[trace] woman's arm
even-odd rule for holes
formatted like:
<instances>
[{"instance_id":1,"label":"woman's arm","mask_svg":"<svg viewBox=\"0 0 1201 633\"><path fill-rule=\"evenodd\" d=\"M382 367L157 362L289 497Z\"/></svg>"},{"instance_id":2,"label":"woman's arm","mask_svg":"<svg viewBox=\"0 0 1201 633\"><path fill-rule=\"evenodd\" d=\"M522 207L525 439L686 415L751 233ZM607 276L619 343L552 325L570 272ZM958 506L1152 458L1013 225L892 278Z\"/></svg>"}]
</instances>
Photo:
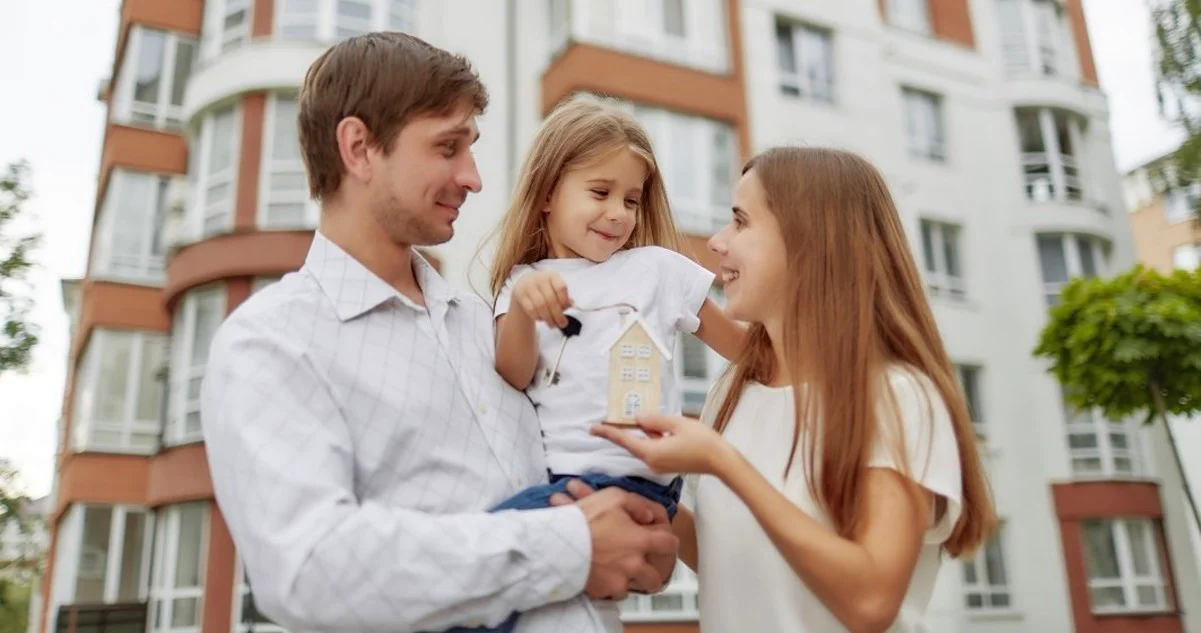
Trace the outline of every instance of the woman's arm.
<instances>
[{"instance_id":1,"label":"woman's arm","mask_svg":"<svg viewBox=\"0 0 1201 633\"><path fill-rule=\"evenodd\" d=\"M538 360L538 351L534 321L521 309L515 306L513 310L497 318L496 355L495 367L498 373L515 389L524 390L533 380Z\"/></svg>"},{"instance_id":2,"label":"woman's arm","mask_svg":"<svg viewBox=\"0 0 1201 633\"><path fill-rule=\"evenodd\" d=\"M699 561L695 521L695 517L691 511L680 505L672 523L672 530L679 542L678 558L695 572Z\"/></svg>"},{"instance_id":3,"label":"woman's arm","mask_svg":"<svg viewBox=\"0 0 1201 633\"><path fill-rule=\"evenodd\" d=\"M721 307L710 299L706 299L698 313L700 324L694 335L728 361L732 359L742 349L747 327L727 317Z\"/></svg>"},{"instance_id":4,"label":"woman's arm","mask_svg":"<svg viewBox=\"0 0 1201 633\"><path fill-rule=\"evenodd\" d=\"M843 538L798 508L774 487L744 458L732 449L724 452L715 470L723 482L745 503L776 547L801 579L844 625L854 632L885 631L895 620L915 569L929 515L932 493L923 489L920 497L911 495L901 474L889 469L871 468L864 477L861 522L850 540Z\"/></svg>"}]
</instances>

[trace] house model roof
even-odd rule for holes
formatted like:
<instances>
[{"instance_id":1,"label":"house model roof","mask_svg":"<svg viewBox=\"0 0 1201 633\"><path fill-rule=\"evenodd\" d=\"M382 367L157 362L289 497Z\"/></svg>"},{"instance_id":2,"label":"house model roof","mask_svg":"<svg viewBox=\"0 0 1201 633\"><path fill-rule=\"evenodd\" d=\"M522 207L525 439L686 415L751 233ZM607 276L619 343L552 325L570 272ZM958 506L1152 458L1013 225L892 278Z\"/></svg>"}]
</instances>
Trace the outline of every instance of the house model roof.
<instances>
[{"instance_id":1,"label":"house model roof","mask_svg":"<svg viewBox=\"0 0 1201 633\"><path fill-rule=\"evenodd\" d=\"M611 349L615 345L636 325L644 331L666 360L672 360L672 355L654 333L652 329L648 327L640 316L636 314L627 314L628 321L624 326L620 328L607 344L602 347L602 354L606 355L610 353Z\"/></svg>"}]
</instances>

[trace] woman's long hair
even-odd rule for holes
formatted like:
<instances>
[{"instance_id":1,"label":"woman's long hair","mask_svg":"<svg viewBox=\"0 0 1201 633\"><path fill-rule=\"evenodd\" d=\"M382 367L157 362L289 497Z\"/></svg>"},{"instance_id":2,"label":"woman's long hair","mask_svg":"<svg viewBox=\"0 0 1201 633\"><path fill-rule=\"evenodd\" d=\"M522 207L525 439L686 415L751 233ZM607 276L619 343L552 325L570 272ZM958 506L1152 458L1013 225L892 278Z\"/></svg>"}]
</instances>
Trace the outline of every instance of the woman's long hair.
<instances>
[{"instance_id":1,"label":"woman's long hair","mask_svg":"<svg viewBox=\"0 0 1201 633\"><path fill-rule=\"evenodd\" d=\"M851 537L860 525L863 483L876 438L889 437L888 446L908 472L923 466L909 464L899 426L880 430L880 402L897 407L886 376L889 366L900 366L931 381L950 413L962 467L962 513L944 548L956 557L980 546L995 531L996 519L969 415L931 311L899 217L884 179L869 162L850 152L819 148L782 147L768 150L752 158L743 169L761 182L768 207L780 226L787 253L787 278L778 295L785 306L781 347L796 404L796 424L786 476L801 445L810 492L843 537ZM772 342L761 323L750 327L746 346L727 372L726 396L714 420L719 433L725 428L748 379L767 383L777 374ZM917 496L916 483L909 490Z\"/></svg>"}]
</instances>

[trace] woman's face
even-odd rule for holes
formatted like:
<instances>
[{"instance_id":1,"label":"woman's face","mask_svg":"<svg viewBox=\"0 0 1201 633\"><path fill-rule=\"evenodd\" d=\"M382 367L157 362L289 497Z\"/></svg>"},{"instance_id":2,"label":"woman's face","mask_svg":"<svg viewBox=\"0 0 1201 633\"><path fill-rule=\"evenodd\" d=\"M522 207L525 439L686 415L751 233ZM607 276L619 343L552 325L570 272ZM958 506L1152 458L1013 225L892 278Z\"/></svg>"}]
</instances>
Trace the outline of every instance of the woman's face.
<instances>
[{"instance_id":1,"label":"woman's face","mask_svg":"<svg viewBox=\"0 0 1201 633\"><path fill-rule=\"evenodd\" d=\"M782 304L779 294L783 287L787 261L784 242L778 222L766 202L765 192L759 179L752 168L741 178L735 189L732 221L709 240L709 247L720 256L719 265L726 298L726 312L730 318L744 322L765 323L777 320Z\"/></svg>"}]
</instances>

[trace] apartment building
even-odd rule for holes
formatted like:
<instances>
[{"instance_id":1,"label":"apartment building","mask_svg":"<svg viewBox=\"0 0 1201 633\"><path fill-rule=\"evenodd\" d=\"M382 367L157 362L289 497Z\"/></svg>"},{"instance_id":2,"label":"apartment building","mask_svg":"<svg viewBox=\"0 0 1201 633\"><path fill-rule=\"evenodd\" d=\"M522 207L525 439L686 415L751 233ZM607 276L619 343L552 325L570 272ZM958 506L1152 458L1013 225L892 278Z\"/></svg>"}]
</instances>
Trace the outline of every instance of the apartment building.
<instances>
[{"instance_id":1,"label":"apartment building","mask_svg":"<svg viewBox=\"0 0 1201 633\"><path fill-rule=\"evenodd\" d=\"M301 265L319 210L308 198L294 128L297 89L309 64L334 40L374 29L403 29L473 59L493 96L476 151L485 186L465 207L453 241L429 251L446 277L483 290L482 265L520 161L541 119L557 102L580 91L618 97L648 126L665 171L672 206L700 262L714 265L703 243L728 217L733 177L749 154L778 143L833 145L861 152L881 167L895 194L945 339L959 369L1004 523L1000 536L969 561L947 561L929 611L934 631L1201 631L1201 587L1174 476L1160 431L1064 408L1059 388L1029 353L1063 282L1074 276L1107 274L1135 261L1110 148L1106 101L1098 85L1080 0L437 0L123 0L113 73L101 96L108 106L88 275L63 287L73 329L52 519L53 541L40 632L144 627L152 633L227 633L277 629L258 614L209 481L196 401L211 337L224 315L262 286ZM629 631L696 631L696 578L682 568L667 593L633 598L623 605ZM721 363L691 336L678 340L684 406L696 414Z\"/></svg>"},{"instance_id":2,"label":"apartment building","mask_svg":"<svg viewBox=\"0 0 1201 633\"><path fill-rule=\"evenodd\" d=\"M1177 268L1191 270L1201 267L1201 223L1196 220L1197 199L1201 192L1201 184L1180 184L1170 163L1170 155L1158 157L1127 172L1123 179L1123 191L1131 225L1132 234L1139 259L1147 265L1165 273Z\"/></svg>"}]
</instances>

